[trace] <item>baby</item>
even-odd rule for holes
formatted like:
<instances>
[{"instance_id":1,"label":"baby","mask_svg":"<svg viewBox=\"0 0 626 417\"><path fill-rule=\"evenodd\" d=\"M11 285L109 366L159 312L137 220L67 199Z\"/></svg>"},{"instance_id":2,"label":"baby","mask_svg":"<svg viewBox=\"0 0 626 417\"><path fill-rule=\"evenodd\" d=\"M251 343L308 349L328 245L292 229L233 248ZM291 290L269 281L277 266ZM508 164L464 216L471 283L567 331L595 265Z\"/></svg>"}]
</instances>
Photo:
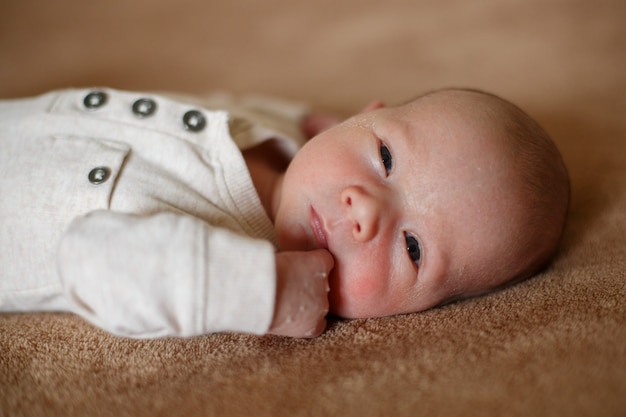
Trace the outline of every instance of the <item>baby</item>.
<instances>
[{"instance_id":1,"label":"baby","mask_svg":"<svg viewBox=\"0 0 626 417\"><path fill-rule=\"evenodd\" d=\"M564 225L569 199L569 177L557 149L541 127L517 107L493 95L473 90L447 89L429 93L400 106L386 107L375 101L361 113L341 123L334 118L312 115L304 118L304 130L311 139L294 155L279 134L257 133L237 142L234 119L221 111L189 110L186 104L162 98L140 98L120 91L62 92L0 105L1 195L0 311L58 310L75 312L112 333L136 337L187 336L219 331L238 331L312 338L325 330L327 312L349 318L376 317L420 311L462 298L479 295L530 276L544 267L556 250ZM178 134L171 127L180 114L187 131ZM117 115L132 107L135 117L121 120ZM59 180L60 170L74 173Z\"/></svg>"}]
</instances>

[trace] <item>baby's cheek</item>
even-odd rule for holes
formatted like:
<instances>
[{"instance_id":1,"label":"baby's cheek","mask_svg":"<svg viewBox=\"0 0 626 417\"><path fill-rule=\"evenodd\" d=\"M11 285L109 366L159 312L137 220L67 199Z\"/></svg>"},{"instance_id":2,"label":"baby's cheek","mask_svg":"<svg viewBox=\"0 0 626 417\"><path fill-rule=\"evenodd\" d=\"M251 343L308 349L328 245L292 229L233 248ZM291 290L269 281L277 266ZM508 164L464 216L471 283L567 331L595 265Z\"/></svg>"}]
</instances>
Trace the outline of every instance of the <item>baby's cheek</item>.
<instances>
[{"instance_id":1,"label":"baby's cheek","mask_svg":"<svg viewBox=\"0 0 626 417\"><path fill-rule=\"evenodd\" d=\"M357 300L366 304L369 303L380 307L388 297L389 272L385 266L375 262L363 262L354 267L350 272L352 275L350 292L355 301Z\"/></svg>"},{"instance_id":2,"label":"baby's cheek","mask_svg":"<svg viewBox=\"0 0 626 417\"><path fill-rule=\"evenodd\" d=\"M351 295L356 299L362 300L367 299L374 297L379 297L383 295L381 286L379 280L374 279L370 274L362 274L352 281L354 283L351 287Z\"/></svg>"},{"instance_id":3,"label":"baby's cheek","mask_svg":"<svg viewBox=\"0 0 626 417\"><path fill-rule=\"evenodd\" d=\"M347 265L344 263L336 264L329 278L331 290L329 297L332 312L340 316L353 318L362 317L370 317L374 315L375 309L379 307L384 296L377 280L373 279L371 274L365 272L354 263Z\"/></svg>"}]
</instances>

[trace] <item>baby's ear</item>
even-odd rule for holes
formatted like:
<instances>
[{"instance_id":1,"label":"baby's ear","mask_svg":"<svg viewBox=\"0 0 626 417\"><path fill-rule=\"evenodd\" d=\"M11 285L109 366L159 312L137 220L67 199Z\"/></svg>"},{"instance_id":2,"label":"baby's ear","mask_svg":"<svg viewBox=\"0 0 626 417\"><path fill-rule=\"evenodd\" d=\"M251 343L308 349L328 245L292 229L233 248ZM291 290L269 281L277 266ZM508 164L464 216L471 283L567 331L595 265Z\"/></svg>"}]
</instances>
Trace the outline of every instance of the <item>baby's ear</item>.
<instances>
[{"instance_id":1,"label":"baby's ear","mask_svg":"<svg viewBox=\"0 0 626 417\"><path fill-rule=\"evenodd\" d=\"M375 100L371 102L366 106L366 107L362 109L360 113L365 113L381 108L385 107L384 103L380 100Z\"/></svg>"}]
</instances>

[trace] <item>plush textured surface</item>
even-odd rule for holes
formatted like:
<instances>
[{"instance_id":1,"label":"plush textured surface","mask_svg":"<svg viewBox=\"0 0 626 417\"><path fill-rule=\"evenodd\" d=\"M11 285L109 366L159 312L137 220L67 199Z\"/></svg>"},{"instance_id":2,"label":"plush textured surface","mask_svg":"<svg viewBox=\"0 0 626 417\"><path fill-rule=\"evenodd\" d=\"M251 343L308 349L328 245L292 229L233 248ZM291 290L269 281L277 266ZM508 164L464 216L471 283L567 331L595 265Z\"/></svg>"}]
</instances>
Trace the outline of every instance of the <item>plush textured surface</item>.
<instances>
[{"instance_id":1,"label":"plush textured surface","mask_svg":"<svg viewBox=\"0 0 626 417\"><path fill-rule=\"evenodd\" d=\"M390 318L348 321L332 320L326 333L312 341L224 334L180 340L135 341L109 336L69 314L0 315L0 416L236 416L240 415L435 416L626 416L626 52L626 3L618 0L523 0L470 2L459 0L318 1L301 3L290 1L111 0L107 2L7 0L0 3L0 98L35 94L58 87L100 85L129 89L165 90L199 94L214 89L270 94L307 101L317 107L349 114L376 97L392 103L441 86L468 86L486 89L512 100L538 119L554 137L572 174L573 198L568 226L557 259L544 273L499 293L418 314Z\"/></svg>"}]
</instances>

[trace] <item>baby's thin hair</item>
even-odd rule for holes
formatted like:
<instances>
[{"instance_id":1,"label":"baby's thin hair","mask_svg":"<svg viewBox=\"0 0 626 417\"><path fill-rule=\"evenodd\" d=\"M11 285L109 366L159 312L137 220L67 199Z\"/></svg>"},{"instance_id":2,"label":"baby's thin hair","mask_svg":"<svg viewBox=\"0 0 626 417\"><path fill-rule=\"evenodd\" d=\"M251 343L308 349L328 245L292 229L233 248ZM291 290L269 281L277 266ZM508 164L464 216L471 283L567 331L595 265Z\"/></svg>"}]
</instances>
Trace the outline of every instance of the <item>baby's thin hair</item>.
<instances>
[{"instance_id":1,"label":"baby's thin hair","mask_svg":"<svg viewBox=\"0 0 626 417\"><path fill-rule=\"evenodd\" d=\"M529 229L537 232L541 238L548 239L551 243L544 254L529 265L518 279L522 279L537 272L553 257L558 247L558 243L563 232L570 202L571 190L568 172L557 147L547 132L532 118L516 105L493 94L478 91L479 94L483 94L494 99L501 107L504 112L496 110L496 117L501 117L505 130L514 142L512 159L517 166L517 170L521 175L521 191L526 198L527 220ZM532 236L529 236L529 242L532 242Z\"/></svg>"},{"instance_id":2,"label":"baby's thin hair","mask_svg":"<svg viewBox=\"0 0 626 417\"><path fill-rule=\"evenodd\" d=\"M519 199L524 209L525 217L524 221L529 233L523 233L520 243L528 253L532 253L533 245L545 244L545 248L526 263L525 267L512 278L501 284L508 285L526 278L542 269L555 254L564 228L570 201L570 187L569 176L558 149L548 133L532 118L518 106L492 93L470 88L445 88L427 92L412 100L417 101L438 94L454 94L459 93L475 94L483 98L486 105L482 107L484 116L503 127L505 134L503 140L510 140L510 158L519 173L516 190L523 198Z\"/></svg>"}]
</instances>

